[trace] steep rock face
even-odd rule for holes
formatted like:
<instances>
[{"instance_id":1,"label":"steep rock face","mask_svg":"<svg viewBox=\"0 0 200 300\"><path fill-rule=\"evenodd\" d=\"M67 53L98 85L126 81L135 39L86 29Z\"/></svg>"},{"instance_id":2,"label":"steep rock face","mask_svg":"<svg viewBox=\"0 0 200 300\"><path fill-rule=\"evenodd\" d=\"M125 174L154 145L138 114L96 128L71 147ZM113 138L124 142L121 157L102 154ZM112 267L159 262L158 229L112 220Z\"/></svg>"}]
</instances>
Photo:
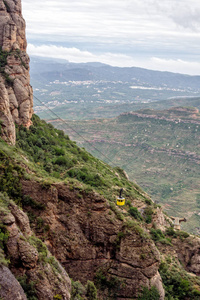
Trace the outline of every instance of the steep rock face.
<instances>
[{"instance_id":1,"label":"steep rock face","mask_svg":"<svg viewBox=\"0 0 200 300\"><path fill-rule=\"evenodd\" d=\"M0 266L0 287L1 285L0 293L0 297L3 297L0 299L19 300L27 300L27 298L22 288L19 283L11 272L8 268L4 266Z\"/></svg>"},{"instance_id":2,"label":"steep rock face","mask_svg":"<svg viewBox=\"0 0 200 300\"><path fill-rule=\"evenodd\" d=\"M30 120L33 113L33 93L30 85L29 66L29 58L26 52L26 48L27 44L25 34L25 22L21 13L21 0L3 0L0 4L0 79L0 117L2 129L1 135L6 141L12 144L15 144L15 127L14 123L21 124L28 127L32 124Z\"/></svg>"},{"instance_id":3,"label":"steep rock face","mask_svg":"<svg viewBox=\"0 0 200 300\"><path fill-rule=\"evenodd\" d=\"M160 299L164 299L164 292L161 279L158 270L160 260L159 253L153 242L147 236L136 223L127 223L117 219L115 213L111 210L110 206L104 198L96 194L92 193L87 194L75 188L70 188L62 184L57 184L45 188L36 182L22 181L23 194L30 196L33 201L45 204L46 209L42 211L32 210L35 221L39 218L43 220L43 225L41 229L37 230L37 235L42 238L43 234L43 228L48 226L49 230L45 235L45 242L48 248L51 252L62 264L70 276L75 280L79 280L84 284L89 280L95 280L102 290L102 294L99 295L99 299L109 299L109 296L115 295L118 299L129 299L137 296L141 286L149 286L154 285L159 289L160 295ZM31 212L31 207L27 207L27 211ZM102 276L106 278L102 281Z\"/></svg>"},{"instance_id":4,"label":"steep rock face","mask_svg":"<svg viewBox=\"0 0 200 300\"><path fill-rule=\"evenodd\" d=\"M71 282L66 272L56 259L48 251L41 241L34 236L31 230L27 215L12 202L9 206L10 212L0 212L0 221L6 228L9 233L9 237L6 246L5 252L10 260L9 270L6 266L0 266L0 285L1 283L0 296L4 299L23 300L27 299L22 288L16 278L21 279L28 295L34 296L42 300L52 300L56 295L65 300L70 300L70 292Z\"/></svg>"},{"instance_id":5,"label":"steep rock face","mask_svg":"<svg viewBox=\"0 0 200 300\"><path fill-rule=\"evenodd\" d=\"M191 236L189 237L180 243L181 242L174 241L175 246L176 246L178 258L182 263L187 271L191 272L199 276L200 276L200 238L193 236L194 237Z\"/></svg>"},{"instance_id":6,"label":"steep rock face","mask_svg":"<svg viewBox=\"0 0 200 300\"><path fill-rule=\"evenodd\" d=\"M170 218L163 214L163 212L161 207L157 207L156 212L157 213L153 215L152 220L152 224L156 224L156 228L161 230L164 231L165 231L166 228L171 226L172 222L172 220ZM152 225L151 226L152 228Z\"/></svg>"}]
</instances>

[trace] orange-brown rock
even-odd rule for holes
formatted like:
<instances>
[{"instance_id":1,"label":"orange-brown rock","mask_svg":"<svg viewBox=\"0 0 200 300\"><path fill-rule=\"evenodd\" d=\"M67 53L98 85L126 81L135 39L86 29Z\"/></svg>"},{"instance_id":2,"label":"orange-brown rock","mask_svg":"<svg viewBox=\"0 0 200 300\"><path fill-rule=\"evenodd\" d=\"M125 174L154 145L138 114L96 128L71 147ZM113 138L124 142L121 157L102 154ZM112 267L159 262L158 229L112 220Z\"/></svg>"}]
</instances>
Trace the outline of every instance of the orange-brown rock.
<instances>
[{"instance_id":1,"label":"orange-brown rock","mask_svg":"<svg viewBox=\"0 0 200 300\"><path fill-rule=\"evenodd\" d=\"M198 237L192 236L194 237L190 236L187 238L183 240L185 241L174 239L173 242L176 248L178 258L184 266L186 270L199 276L200 276L200 251L199 253L200 245L200 238Z\"/></svg>"},{"instance_id":2,"label":"orange-brown rock","mask_svg":"<svg viewBox=\"0 0 200 300\"><path fill-rule=\"evenodd\" d=\"M158 271L160 259L159 252L145 230L143 230L134 222L129 224L117 218L107 201L101 196L94 193L85 193L76 188L72 189L63 184L55 184L46 188L42 187L39 182L22 181L23 194L29 196L36 202L45 204L45 209L41 211L35 210L27 207L28 211L32 210L35 215L35 219L42 218L44 223L42 228L35 228L38 236L42 238L44 234L43 230L46 225L49 229L48 234L45 234L45 242L51 252L61 263L65 268L70 277L74 280L79 280L84 284L89 280L93 281L95 280L99 281L98 274L105 274L108 286L113 288L105 287L98 299L109 299L108 294L110 293L117 296L117 299L132 299L137 296L140 289L143 285L149 287L154 285L159 289L160 295L160 299L164 299L164 292L161 279Z\"/></svg>"},{"instance_id":3,"label":"orange-brown rock","mask_svg":"<svg viewBox=\"0 0 200 300\"><path fill-rule=\"evenodd\" d=\"M15 127L14 123L21 124L27 127L31 126L31 119L33 112L33 93L31 85L30 87L29 64L29 58L26 52L26 47L27 45L25 33L25 22L21 13L21 0L6 0L0 2L0 44L1 54L3 53L5 60L0 61L0 119L2 128L1 131L1 135L8 143L15 144Z\"/></svg>"},{"instance_id":4,"label":"orange-brown rock","mask_svg":"<svg viewBox=\"0 0 200 300\"><path fill-rule=\"evenodd\" d=\"M36 298L42 300L50 300L54 299L54 296L59 295L65 300L70 300L70 292L71 282L67 273L55 258L46 250L45 245L33 235L26 214L18 208L15 204L11 203L10 206L11 212L0 212L0 222L4 224L9 233L9 237L6 245L5 254L9 257L10 261L9 269L0 264L0 282L1 286L0 293L0 298L12 300L25 300L27 299L22 288L21 287L15 277L23 278L24 281L31 286L34 286L35 294Z\"/></svg>"}]
</instances>

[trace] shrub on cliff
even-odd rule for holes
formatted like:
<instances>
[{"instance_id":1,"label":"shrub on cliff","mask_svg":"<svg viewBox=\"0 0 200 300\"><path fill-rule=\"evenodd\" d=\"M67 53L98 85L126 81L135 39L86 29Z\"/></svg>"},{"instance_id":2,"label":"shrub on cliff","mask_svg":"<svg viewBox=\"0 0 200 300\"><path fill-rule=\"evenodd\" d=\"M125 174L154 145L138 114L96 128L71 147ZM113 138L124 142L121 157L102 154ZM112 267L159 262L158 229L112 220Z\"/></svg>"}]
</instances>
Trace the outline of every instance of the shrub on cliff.
<instances>
[{"instance_id":1,"label":"shrub on cliff","mask_svg":"<svg viewBox=\"0 0 200 300\"><path fill-rule=\"evenodd\" d=\"M194 287L191 279L185 271L179 267L173 266L171 266L164 262L162 262L159 269L160 274L162 278L163 283L166 294L166 298L167 300L176 299L200 299L200 292L196 289Z\"/></svg>"},{"instance_id":2,"label":"shrub on cliff","mask_svg":"<svg viewBox=\"0 0 200 300\"><path fill-rule=\"evenodd\" d=\"M71 280L72 285L71 294L71 299L74 300L80 300L84 299L85 294L86 292L85 287L79 282L81 281L75 281Z\"/></svg>"},{"instance_id":3,"label":"shrub on cliff","mask_svg":"<svg viewBox=\"0 0 200 300\"><path fill-rule=\"evenodd\" d=\"M27 299L31 300L35 300L39 299L37 297L35 286L36 283L33 281L29 281L26 275L23 276L19 277L18 276L18 280L24 291L27 297Z\"/></svg>"},{"instance_id":4,"label":"shrub on cliff","mask_svg":"<svg viewBox=\"0 0 200 300\"><path fill-rule=\"evenodd\" d=\"M2 71L6 65L7 63L7 57L9 53L7 51L3 51L1 47L0 48L0 69L1 73Z\"/></svg>"},{"instance_id":5,"label":"shrub on cliff","mask_svg":"<svg viewBox=\"0 0 200 300\"><path fill-rule=\"evenodd\" d=\"M142 217L140 213L136 207L130 207L129 211L128 211L132 217L133 216L135 219L139 220L142 220Z\"/></svg>"},{"instance_id":6,"label":"shrub on cliff","mask_svg":"<svg viewBox=\"0 0 200 300\"><path fill-rule=\"evenodd\" d=\"M86 296L88 300L97 300L97 290L93 282L91 281L87 281L86 292Z\"/></svg>"},{"instance_id":7,"label":"shrub on cliff","mask_svg":"<svg viewBox=\"0 0 200 300\"><path fill-rule=\"evenodd\" d=\"M143 288L140 295L138 296L138 300L158 300L160 299L160 295L156 287L154 286L149 289L147 287L143 287Z\"/></svg>"},{"instance_id":8,"label":"shrub on cliff","mask_svg":"<svg viewBox=\"0 0 200 300\"><path fill-rule=\"evenodd\" d=\"M14 198L16 203L19 204L21 203L21 191L20 178L21 178L23 174L23 170L18 166L14 164L10 158L4 151L0 150L0 190L1 192L5 192L12 198Z\"/></svg>"}]
</instances>

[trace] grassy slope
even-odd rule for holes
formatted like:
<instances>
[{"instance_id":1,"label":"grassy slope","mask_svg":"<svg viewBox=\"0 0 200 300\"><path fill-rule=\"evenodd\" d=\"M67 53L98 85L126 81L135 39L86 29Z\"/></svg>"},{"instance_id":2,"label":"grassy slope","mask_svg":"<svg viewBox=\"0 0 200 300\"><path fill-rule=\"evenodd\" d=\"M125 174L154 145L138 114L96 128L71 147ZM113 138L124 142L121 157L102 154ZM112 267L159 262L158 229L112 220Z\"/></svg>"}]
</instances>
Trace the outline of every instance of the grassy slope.
<instances>
[{"instance_id":1,"label":"grassy slope","mask_svg":"<svg viewBox=\"0 0 200 300\"><path fill-rule=\"evenodd\" d=\"M186 229L195 233L199 232L200 222L200 218L197 213L199 212L199 177L200 173L199 168L199 161L197 162L193 159L193 155L200 155L199 145L200 135L200 126L197 124L179 123L163 120L150 119L128 115L122 115L117 118L110 120L102 120L68 123L72 127L84 136L86 140L90 140L93 144L111 160L125 170L132 180L136 181L145 190L152 195L153 199L163 204L166 211L170 214L180 216L184 215L189 219L185 226ZM89 145L83 141L71 131L66 129L67 132L90 152L101 159L106 160L103 156ZM181 119L191 119L192 117L182 112ZM163 111L164 117L171 117L169 112ZM172 117L176 116L176 111L173 112ZM194 153L191 156L188 152ZM149 111L144 112L150 114ZM170 152L171 149L174 153Z\"/></svg>"},{"instance_id":2,"label":"grassy slope","mask_svg":"<svg viewBox=\"0 0 200 300\"><path fill-rule=\"evenodd\" d=\"M36 173L47 181L51 182L56 180L70 182L76 182L80 184L85 188L95 190L109 199L111 199L118 194L120 188L124 187L126 197L138 197L142 199L148 196L143 196L140 194L141 190L138 186L128 181L122 169L118 168L113 168L91 155L83 148L78 147L75 142L71 141L68 136L64 135L63 131L55 129L51 124L47 124L35 115L33 117L33 126L28 130L23 127L17 128L17 148L23 150L28 160L34 167Z\"/></svg>"}]
</instances>

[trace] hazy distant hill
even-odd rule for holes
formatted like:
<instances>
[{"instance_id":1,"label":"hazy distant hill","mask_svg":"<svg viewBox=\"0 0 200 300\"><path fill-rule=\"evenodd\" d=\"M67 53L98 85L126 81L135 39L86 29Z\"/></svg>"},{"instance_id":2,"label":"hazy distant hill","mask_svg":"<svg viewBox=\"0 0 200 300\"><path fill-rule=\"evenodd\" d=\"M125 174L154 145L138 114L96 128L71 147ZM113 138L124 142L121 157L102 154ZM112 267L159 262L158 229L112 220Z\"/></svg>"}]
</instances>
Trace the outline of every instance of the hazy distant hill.
<instances>
[{"instance_id":1,"label":"hazy distant hill","mask_svg":"<svg viewBox=\"0 0 200 300\"><path fill-rule=\"evenodd\" d=\"M161 109L179 105L200 107L200 76L193 76L164 72L154 71L138 68L120 68L98 63L94 63L76 64L61 60L48 59L33 57L31 60L31 80L34 90L34 94L40 99L46 103L49 107L63 118L70 119L88 119L106 117L113 117L119 115L120 113L145 108L154 108ZM39 102L35 101L35 110L41 117L46 118L46 110Z\"/></svg>"},{"instance_id":2,"label":"hazy distant hill","mask_svg":"<svg viewBox=\"0 0 200 300\"><path fill-rule=\"evenodd\" d=\"M52 81L57 80L64 81L73 80L77 81L82 80L84 81L89 80L101 80L116 81L137 83L141 86L145 85L150 87L153 86L157 87L182 88L188 88L192 90L200 91L200 76L192 76L175 73L168 72L154 71L141 68L133 67L126 67L122 68L118 67L114 67L107 65L99 63L73 63L56 60L53 59L49 60L41 58L32 57L31 62L31 71L30 71L32 79L36 81L38 73L39 75L44 76L44 80L48 80Z\"/></svg>"}]
</instances>

